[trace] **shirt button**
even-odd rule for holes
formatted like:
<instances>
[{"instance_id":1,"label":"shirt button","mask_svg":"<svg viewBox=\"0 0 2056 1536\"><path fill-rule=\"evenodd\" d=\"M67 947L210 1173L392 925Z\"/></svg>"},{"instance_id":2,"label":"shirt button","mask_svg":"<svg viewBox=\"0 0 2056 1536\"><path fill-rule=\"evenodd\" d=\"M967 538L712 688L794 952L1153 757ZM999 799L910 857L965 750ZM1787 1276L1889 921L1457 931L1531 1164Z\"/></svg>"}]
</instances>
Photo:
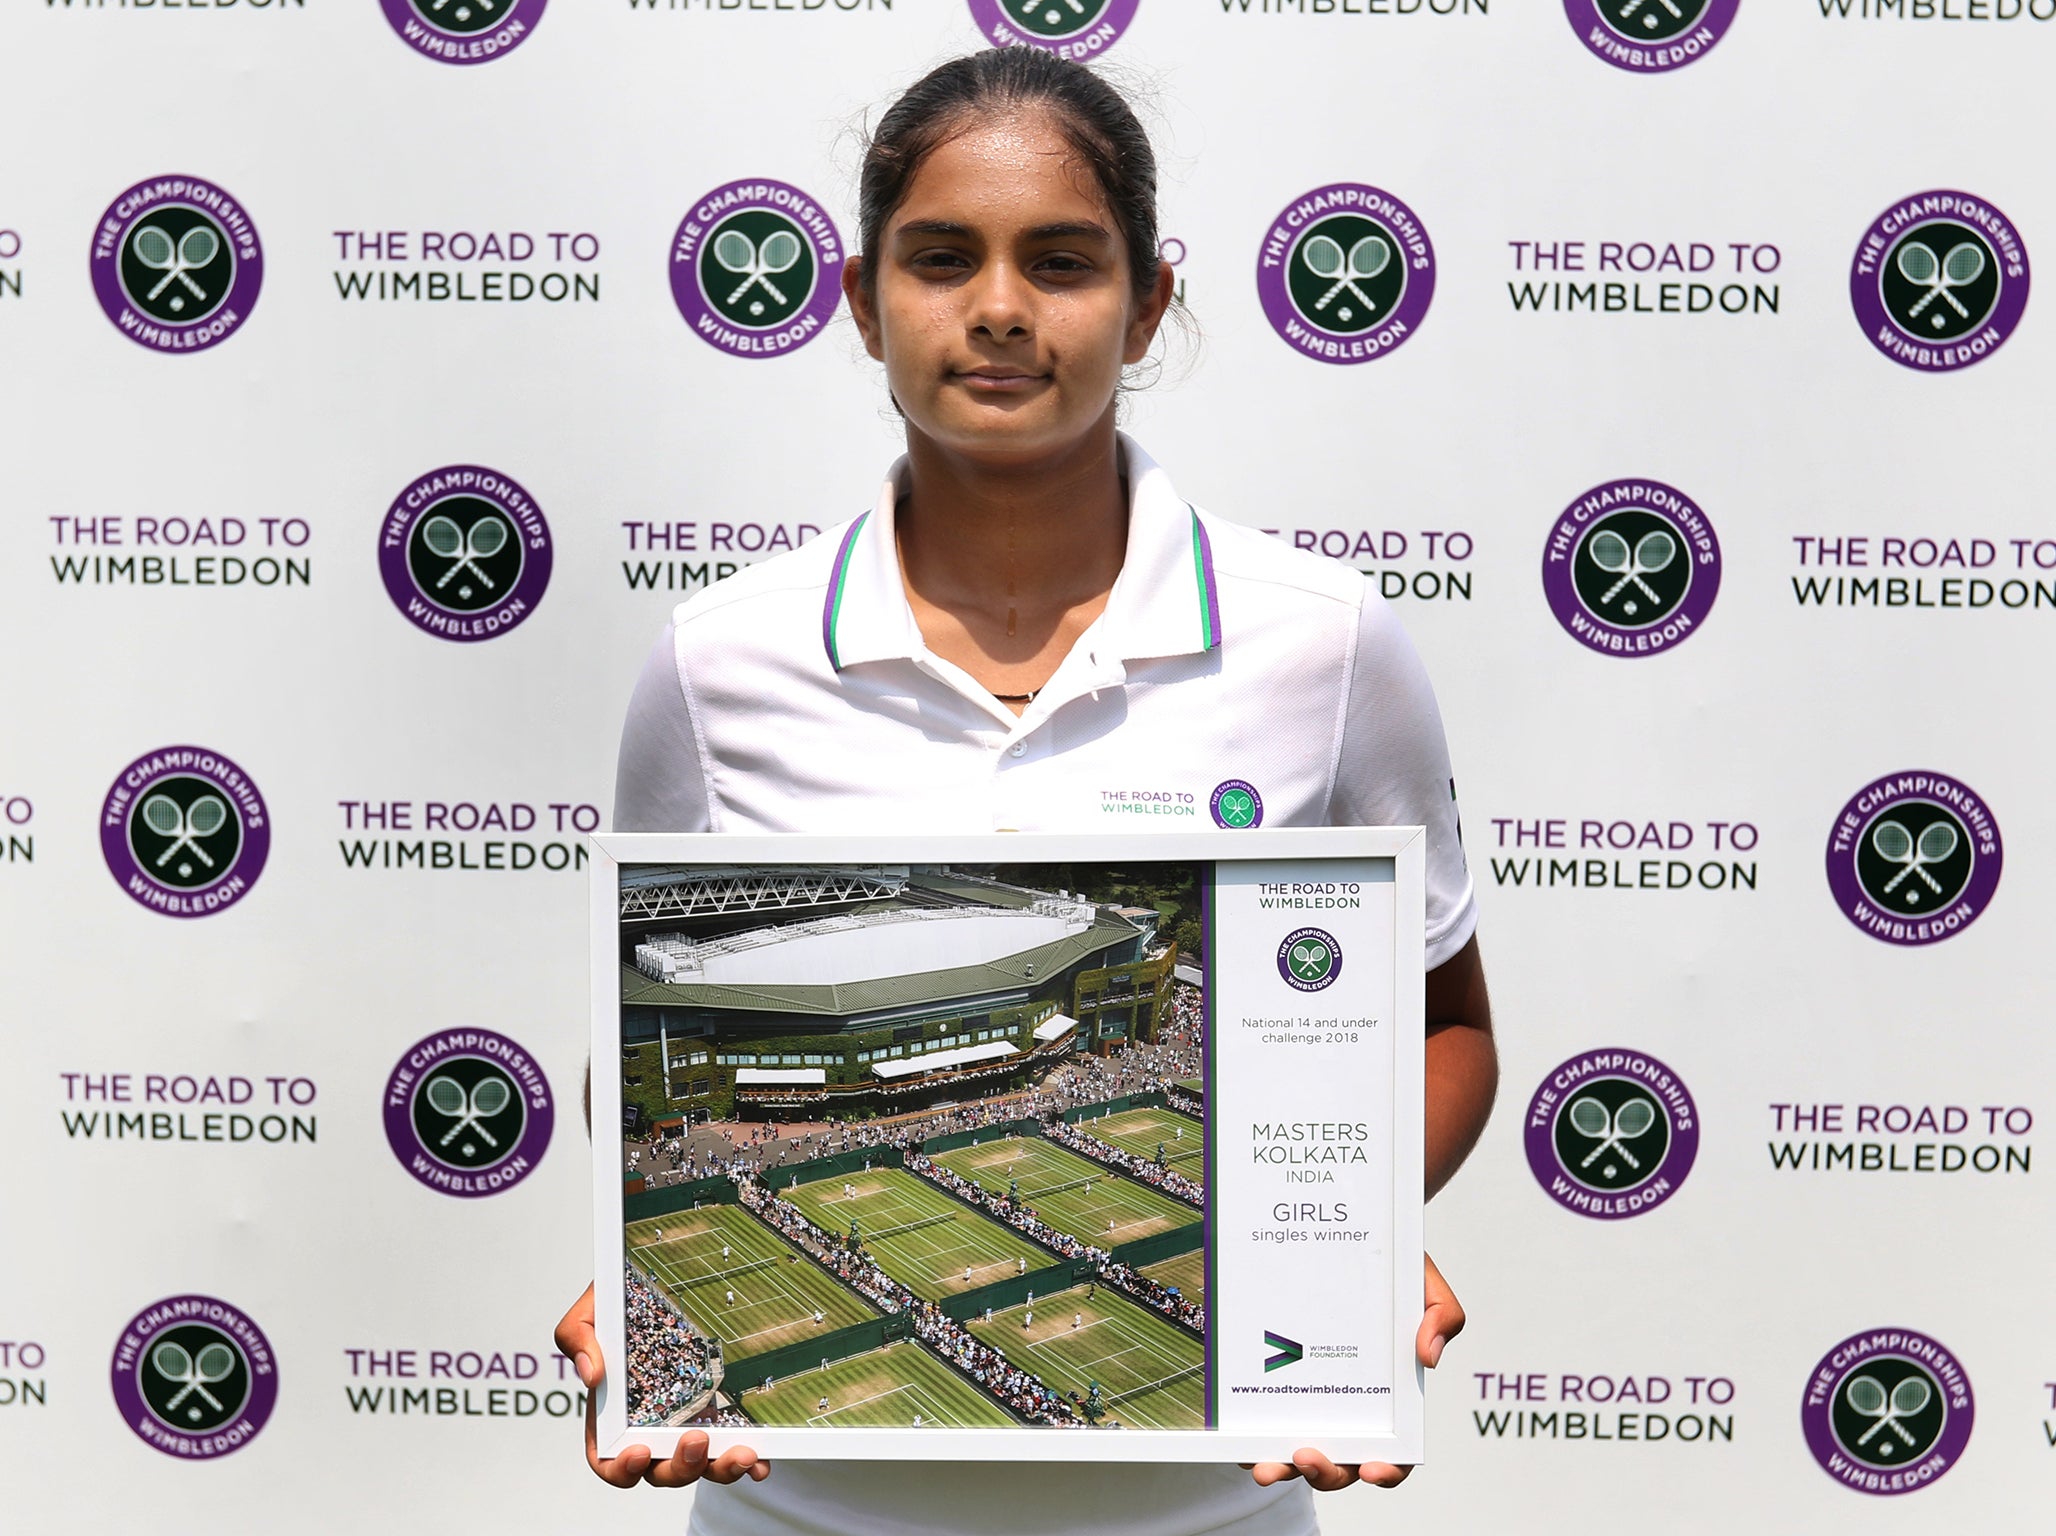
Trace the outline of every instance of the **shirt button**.
<instances>
[{"instance_id":1,"label":"shirt button","mask_svg":"<svg viewBox=\"0 0 2056 1536\"><path fill-rule=\"evenodd\" d=\"M1025 752L1025 743L1021 742L1016 742L1010 749L1010 755L1016 758L1022 757Z\"/></svg>"}]
</instances>

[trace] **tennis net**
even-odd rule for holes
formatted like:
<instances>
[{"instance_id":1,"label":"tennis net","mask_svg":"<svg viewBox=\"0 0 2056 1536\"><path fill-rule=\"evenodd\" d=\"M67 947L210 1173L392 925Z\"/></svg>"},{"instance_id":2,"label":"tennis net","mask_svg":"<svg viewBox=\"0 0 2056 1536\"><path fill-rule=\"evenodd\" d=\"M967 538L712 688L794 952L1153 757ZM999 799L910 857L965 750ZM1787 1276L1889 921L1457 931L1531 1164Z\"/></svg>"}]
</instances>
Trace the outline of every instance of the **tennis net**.
<instances>
[{"instance_id":1,"label":"tennis net","mask_svg":"<svg viewBox=\"0 0 2056 1536\"><path fill-rule=\"evenodd\" d=\"M1033 1189L1023 1189L1020 1193L1020 1198L1025 1201L1038 1199L1051 1195L1058 1194L1086 1186L1098 1179L1111 1178L1111 1174L1095 1174Z\"/></svg>"},{"instance_id":2,"label":"tennis net","mask_svg":"<svg viewBox=\"0 0 2056 1536\"><path fill-rule=\"evenodd\" d=\"M868 1242L956 1220L955 1212L946 1211L897 1225L872 1231L864 1231L860 1226L859 1235L863 1241Z\"/></svg>"},{"instance_id":3,"label":"tennis net","mask_svg":"<svg viewBox=\"0 0 2056 1536\"><path fill-rule=\"evenodd\" d=\"M777 1256L773 1256L749 1261L736 1266L702 1275L685 1277L683 1283L689 1285L701 1285L724 1282L736 1277L770 1268L778 1262Z\"/></svg>"},{"instance_id":4,"label":"tennis net","mask_svg":"<svg viewBox=\"0 0 2056 1536\"><path fill-rule=\"evenodd\" d=\"M1106 1399L1110 1406L1165 1387L1200 1374L1204 1369L1204 1362L1199 1362L1156 1380L1111 1394Z\"/></svg>"}]
</instances>

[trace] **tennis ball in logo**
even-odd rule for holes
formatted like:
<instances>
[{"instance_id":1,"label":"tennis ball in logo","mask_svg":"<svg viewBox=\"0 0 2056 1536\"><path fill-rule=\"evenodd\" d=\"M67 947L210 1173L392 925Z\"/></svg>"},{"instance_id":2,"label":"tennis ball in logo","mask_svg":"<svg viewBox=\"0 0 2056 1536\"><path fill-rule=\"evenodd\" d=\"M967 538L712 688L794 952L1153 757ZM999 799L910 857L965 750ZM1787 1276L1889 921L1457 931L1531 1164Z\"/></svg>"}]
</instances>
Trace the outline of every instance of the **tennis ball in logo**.
<instances>
[{"instance_id":1,"label":"tennis ball in logo","mask_svg":"<svg viewBox=\"0 0 2056 1536\"><path fill-rule=\"evenodd\" d=\"M1588 50L1615 67L1638 73L1664 73L1698 60L1724 36L1736 17L1740 0L1565 0L1565 11L1570 24Z\"/></svg>"},{"instance_id":2,"label":"tennis ball in logo","mask_svg":"<svg viewBox=\"0 0 2056 1536\"><path fill-rule=\"evenodd\" d=\"M1210 797L1210 814L1216 825L1224 829L1239 830L1260 826L1263 818L1263 801L1255 786L1244 780L1231 779L1216 786Z\"/></svg>"},{"instance_id":3,"label":"tennis ball in logo","mask_svg":"<svg viewBox=\"0 0 2056 1536\"><path fill-rule=\"evenodd\" d=\"M475 465L452 465L428 472L404 489L389 508L381 528L379 555L382 577L391 601L412 623L441 638L465 643L488 639L510 632L534 612L548 587L553 564L553 542L541 510L523 487L498 471Z\"/></svg>"},{"instance_id":4,"label":"tennis ball in logo","mask_svg":"<svg viewBox=\"0 0 2056 1536\"><path fill-rule=\"evenodd\" d=\"M1343 334L1365 331L1394 309L1406 288L1406 263L1400 259L1392 232L1381 223L1359 214L1343 213L1310 224L1294 246L1287 267L1287 285L1295 310L1307 323Z\"/></svg>"},{"instance_id":5,"label":"tennis ball in logo","mask_svg":"<svg viewBox=\"0 0 2056 1536\"><path fill-rule=\"evenodd\" d=\"M2024 312L2030 278L2026 249L2012 223L1993 205L1968 193L1940 190L1911 196L1878 217L1859 243L1851 271L1851 299L1858 321L1874 346L1898 363L1920 371L1952 371L1982 359L2012 335Z\"/></svg>"},{"instance_id":6,"label":"tennis ball in logo","mask_svg":"<svg viewBox=\"0 0 2056 1536\"><path fill-rule=\"evenodd\" d=\"M131 1430L155 1449L183 1460L208 1460L239 1449L264 1427L276 1404L277 1376L271 1345L261 1330L239 1310L213 1298L193 1295L168 1298L144 1309L125 1326L112 1356L111 1383L116 1402Z\"/></svg>"},{"instance_id":7,"label":"tennis ball in logo","mask_svg":"<svg viewBox=\"0 0 2056 1536\"><path fill-rule=\"evenodd\" d=\"M481 64L502 56L526 40L546 8L548 0L380 0L386 19L397 35L415 51L439 62L457 65Z\"/></svg>"},{"instance_id":8,"label":"tennis ball in logo","mask_svg":"<svg viewBox=\"0 0 2056 1536\"><path fill-rule=\"evenodd\" d=\"M1288 205L1272 222L1260 246L1257 273L1259 297L1269 321L1281 337L1304 354L1324 362L1353 365L1383 355L1412 337L1425 315L1434 290L1435 262L1426 231L1411 209L1387 192L1361 184L1339 183L1315 189Z\"/></svg>"},{"instance_id":9,"label":"tennis ball in logo","mask_svg":"<svg viewBox=\"0 0 2056 1536\"><path fill-rule=\"evenodd\" d=\"M1595 1219L1615 1219L1644 1214L1667 1201L1685 1181L1696 1159L1700 1131L1696 1105L1682 1079L1667 1065L1640 1051L1608 1049L1587 1052L1561 1063L1541 1082L1530 1101L1524 1123L1525 1150L1533 1175L1546 1193L1564 1208Z\"/></svg>"},{"instance_id":10,"label":"tennis ball in logo","mask_svg":"<svg viewBox=\"0 0 2056 1536\"><path fill-rule=\"evenodd\" d=\"M813 293L817 268L804 233L792 219L775 209L753 209L735 213L716 226L702 247L698 274L703 296L709 305L732 324L757 328L777 327L799 313Z\"/></svg>"},{"instance_id":11,"label":"tennis ball in logo","mask_svg":"<svg viewBox=\"0 0 2056 1536\"><path fill-rule=\"evenodd\" d=\"M1557 517L1545 541L1542 570L1545 595L1558 621L1574 639L1605 654L1633 659L1666 649L1695 633L1711 610L1720 585L1721 561L1718 541L1707 515L1678 489L1653 480L1629 479L1605 483L1581 495Z\"/></svg>"},{"instance_id":12,"label":"tennis ball in logo","mask_svg":"<svg viewBox=\"0 0 2056 1536\"><path fill-rule=\"evenodd\" d=\"M1296 990L1310 992L1324 990L1338 980L1343 964L1342 950L1335 935L1317 927L1302 927L1287 934L1278 947L1276 961L1281 978Z\"/></svg>"},{"instance_id":13,"label":"tennis ball in logo","mask_svg":"<svg viewBox=\"0 0 2056 1536\"><path fill-rule=\"evenodd\" d=\"M2003 847L1992 812L1968 787L1945 775L1920 771L1887 776L1862 789L1843 809L1830 836L1826 862L1830 888L1843 911L1858 927L1887 942L1924 945L1951 936L1981 915L1995 892L2003 861Z\"/></svg>"},{"instance_id":14,"label":"tennis ball in logo","mask_svg":"<svg viewBox=\"0 0 2056 1536\"><path fill-rule=\"evenodd\" d=\"M215 346L247 320L261 287L263 258L255 227L244 209L219 186L190 176L166 176L139 183L121 194L103 214L93 236L90 265L95 294L108 318L134 342L161 352L192 352Z\"/></svg>"},{"instance_id":15,"label":"tennis ball in logo","mask_svg":"<svg viewBox=\"0 0 2056 1536\"><path fill-rule=\"evenodd\" d=\"M554 1107L546 1079L532 1057L514 1041L491 1031L458 1028L418 1041L390 1074L383 1103L388 1145L414 1178L443 1194L471 1197L500 1193L527 1178L546 1151L554 1124Z\"/></svg>"},{"instance_id":16,"label":"tennis ball in logo","mask_svg":"<svg viewBox=\"0 0 2056 1536\"><path fill-rule=\"evenodd\" d=\"M1140 0L968 0L974 22L996 48L1025 44L1040 47L1072 59L1087 59L1115 43L1132 23Z\"/></svg>"},{"instance_id":17,"label":"tennis ball in logo","mask_svg":"<svg viewBox=\"0 0 2056 1536\"><path fill-rule=\"evenodd\" d=\"M266 864L269 844L269 814L257 787L233 761L202 747L178 746L146 754L125 768L108 790L101 816L102 852L111 872L132 899L153 910L176 917L199 917L223 910L245 896Z\"/></svg>"},{"instance_id":18,"label":"tennis ball in logo","mask_svg":"<svg viewBox=\"0 0 2056 1536\"><path fill-rule=\"evenodd\" d=\"M1967 1447L1976 1409L1967 1373L1951 1353L1930 1337L1910 1330L1881 1328L1852 1336L1827 1353L1810 1376L1802 1406L1802 1423L1810 1449L1825 1472L1851 1490L1878 1495L1900 1495L1925 1486L1952 1468Z\"/></svg>"}]
</instances>

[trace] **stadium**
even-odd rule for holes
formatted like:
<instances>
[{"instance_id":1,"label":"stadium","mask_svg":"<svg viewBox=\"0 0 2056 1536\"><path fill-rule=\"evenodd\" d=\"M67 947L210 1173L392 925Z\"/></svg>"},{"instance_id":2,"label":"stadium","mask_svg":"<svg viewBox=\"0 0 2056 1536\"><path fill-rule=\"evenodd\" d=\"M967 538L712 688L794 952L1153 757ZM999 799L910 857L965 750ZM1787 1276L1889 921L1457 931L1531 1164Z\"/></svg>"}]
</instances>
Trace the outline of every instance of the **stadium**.
<instances>
[{"instance_id":1,"label":"stadium","mask_svg":"<svg viewBox=\"0 0 2056 1536\"><path fill-rule=\"evenodd\" d=\"M780 867L761 869L656 868L623 873L621 978L624 1096L649 1119L806 1118L906 1110L1028 1082L1074 1050L1107 1054L1155 1036L1172 984L1177 952L1156 937L1163 914L1156 908L1098 903L1067 890L1034 890L962 869Z\"/></svg>"}]
</instances>

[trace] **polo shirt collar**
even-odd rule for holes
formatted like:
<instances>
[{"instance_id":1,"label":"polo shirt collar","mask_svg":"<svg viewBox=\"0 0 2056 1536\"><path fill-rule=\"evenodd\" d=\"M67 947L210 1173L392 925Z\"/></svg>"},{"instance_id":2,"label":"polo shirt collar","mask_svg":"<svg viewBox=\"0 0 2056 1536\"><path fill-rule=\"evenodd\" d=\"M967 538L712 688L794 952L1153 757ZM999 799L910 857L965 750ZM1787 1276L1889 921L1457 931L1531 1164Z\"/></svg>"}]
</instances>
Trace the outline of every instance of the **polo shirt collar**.
<instances>
[{"instance_id":1,"label":"polo shirt collar","mask_svg":"<svg viewBox=\"0 0 2056 1536\"><path fill-rule=\"evenodd\" d=\"M1130 484L1129 526L1124 560L1095 631L1094 649L1105 662L1206 653L1220 647L1222 637L1218 590L1209 537L1196 511L1175 492L1167 473L1124 433L1119 437ZM908 603L898 559L893 521L899 488L908 461L902 455L889 470L874 506L844 529L827 581L822 616L822 642L830 663L837 671L859 662L920 659L927 651Z\"/></svg>"}]
</instances>

